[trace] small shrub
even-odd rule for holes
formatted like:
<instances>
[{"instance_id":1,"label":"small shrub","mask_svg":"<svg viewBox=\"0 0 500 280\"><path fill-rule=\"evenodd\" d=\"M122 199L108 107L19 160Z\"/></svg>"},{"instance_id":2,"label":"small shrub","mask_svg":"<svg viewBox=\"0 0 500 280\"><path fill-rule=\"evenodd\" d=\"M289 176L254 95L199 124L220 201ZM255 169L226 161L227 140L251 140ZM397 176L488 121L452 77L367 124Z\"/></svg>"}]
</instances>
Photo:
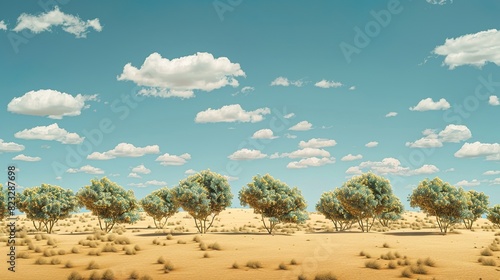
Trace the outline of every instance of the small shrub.
<instances>
[{"instance_id":1,"label":"small shrub","mask_svg":"<svg viewBox=\"0 0 500 280\"><path fill-rule=\"evenodd\" d=\"M431 267L435 267L436 265L435 261L432 259L428 257L428 258L425 259L423 263L427 266Z\"/></svg>"},{"instance_id":2,"label":"small shrub","mask_svg":"<svg viewBox=\"0 0 500 280\"><path fill-rule=\"evenodd\" d=\"M362 250L359 254L359 256L364 256L367 254L363 251Z\"/></svg>"},{"instance_id":3,"label":"small shrub","mask_svg":"<svg viewBox=\"0 0 500 280\"><path fill-rule=\"evenodd\" d=\"M108 269L103 273L103 275L101 279L104 280L113 280L115 279L114 272L112 270Z\"/></svg>"},{"instance_id":4,"label":"small shrub","mask_svg":"<svg viewBox=\"0 0 500 280\"><path fill-rule=\"evenodd\" d=\"M384 243L383 246L383 248L390 248L389 244L388 243Z\"/></svg>"},{"instance_id":5,"label":"small shrub","mask_svg":"<svg viewBox=\"0 0 500 280\"><path fill-rule=\"evenodd\" d=\"M128 237L120 236L118 236L113 242L116 244L126 245L131 243Z\"/></svg>"},{"instance_id":6,"label":"small shrub","mask_svg":"<svg viewBox=\"0 0 500 280\"><path fill-rule=\"evenodd\" d=\"M42 249L38 246L36 246L34 251L37 253L41 253L42 251Z\"/></svg>"},{"instance_id":7,"label":"small shrub","mask_svg":"<svg viewBox=\"0 0 500 280\"><path fill-rule=\"evenodd\" d=\"M210 249L215 250L221 250L221 246L216 242L210 245L209 246Z\"/></svg>"},{"instance_id":8,"label":"small shrub","mask_svg":"<svg viewBox=\"0 0 500 280\"><path fill-rule=\"evenodd\" d=\"M152 277L148 275L146 275L142 276L139 280L153 280L153 278Z\"/></svg>"},{"instance_id":9,"label":"small shrub","mask_svg":"<svg viewBox=\"0 0 500 280\"><path fill-rule=\"evenodd\" d=\"M299 263L294 259L293 259L290 261L290 265L296 265Z\"/></svg>"},{"instance_id":10,"label":"small shrub","mask_svg":"<svg viewBox=\"0 0 500 280\"><path fill-rule=\"evenodd\" d=\"M66 279L71 280L82 280L84 279L78 272L74 271L68 276L68 278Z\"/></svg>"},{"instance_id":11,"label":"small shrub","mask_svg":"<svg viewBox=\"0 0 500 280\"><path fill-rule=\"evenodd\" d=\"M17 253L17 258L19 258L28 259L29 257L29 253L25 251L23 252L21 252Z\"/></svg>"},{"instance_id":12,"label":"small shrub","mask_svg":"<svg viewBox=\"0 0 500 280\"><path fill-rule=\"evenodd\" d=\"M248 267L254 269L262 268L262 264L258 261L248 261L246 265Z\"/></svg>"},{"instance_id":13,"label":"small shrub","mask_svg":"<svg viewBox=\"0 0 500 280\"><path fill-rule=\"evenodd\" d=\"M39 265L43 265L48 263L48 262L45 258L39 257L35 262L35 264Z\"/></svg>"},{"instance_id":14,"label":"small shrub","mask_svg":"<svg viewBox=\"0 0 500 280\"><path fill-rule=\"evenodd\" d=\"M186 244L187 242L183 240L179 240L178 239L177 244Z\"/></svg>"},{"instance_id":15,"label":"small shrub","mask_svg":"<svg viewBox=\"0 0 500 280\"><path fill-rule=\"evenodd\" d=\"M51 261L52 266L53 265L57 265L61 263L61 260L57 258L52 258Z\"/></svg>"},{"instance_id":16,"label":"small shrub","mask_svg":"<svg viewBox=\"0 0 500 280\"><path fill-rule=\"evenodd\" d=\"M167 271L167 273L174 270L174 266L169 260L168 262L164 264L164 269L166 273Z\"/></svg>"},{"instance_id":17,"label":"small shrub","mask_svg":"<svg viewBox=\"0 0 500 280\"><path fill-rule=\"evenodd\" d=\"M203 242L202 242L200 243L199 244L199 248L203 251L207 250L208 246Z\"/></svg>"},{"instance_id":18,"label":"small shrub","mask_svg":"<svg viewBox=\"0 0 500 280\"><path fill-rule=\"evenodd\" d=\"M98 271L94 271L90 274L89 279L90 280L101 280L101 275Z\"/></svg>"},{"instance_id":19,"label":"small shrub","mask_svg":"<svg viewBox=\"0 0 500 280\"><path fill-rule=\"evenodd\" d=\"M88 270L99 269L99 265L93 260L91 261L90 261L87 267Z\"/></svg>"},{"instance_id":20,"label":"small shrub","mask_svg":"<svg viewBox=\"0 0 500 280\"><path fill-rule=\"evenodd\" d=\"M365 263L365 267L373 269L380 269L381 267L380 263L374 260L370 261L366 261Z\"/></svg>"},{"instance_id":21,"label":"small shrub","mask_svg":"<svg viewBox=\"0 0 500 280\"><path fill-rule=\"evenodd\" d=\"M287 270L288 268L284 263L280 263L278 267L280 270Z\"/></svg>"},{"instance_id":22,"label":"small shrub","mask_svg":"<svg viewBox=\"0 0 500 280\"><path fill-rule=\"evenodd\" d=\"M388 268L390 269L394 269L398 266L397 265L394 261L390 261L388 264Z\"/></svg>"},{"instance_id":23,"label":"small shrub","mask_svg":"<svg viewBox=\"0 0 500 280\"><path fill-rule=\"evenodd\" d=\"M411 268L410 268L412 273L417 274L426 274L428 273L428 269L425 266L421 265L413 265L415 266L411 266Z\"/></svg>"},{"instance_id":24,"label":"small shrub","mask_svg":"<svg viewBox=\"0 0 500 280\"><path fill-rule=\"evenodd\" d=\"M235 261L232 265L232 268L235 269L239 269L239 264L236 262Z\"/></svg>"},{"instance_id":25,"label":"small shrub","mask_svg":"<svg viewBox=\"0 0 500 280\"><path fill-rule=\"evenodd\" d=\"M36 241L41 241L42 240L42 236L40 234L36 234L35 237Z\"/></svg>"},{"instance_id":26,"label":"small shrub","mask_svg":"<svg viewBox=\"0 0 500 280\"><path fill-rule=\"evenodd\" d=\"M493 253L489 248L485 248L485 249L481 251L481 255L484 256L492 256L493 254Z\"/></svg>"},{"instance_id":27,"label":"small shrub","mask_svg":"<svg viewBox=\"0 0 500 280\"><path fill-rule=\"evenodd\" d=\"M173 238L172 234L168 234L166 238L168 240L172 240Z\"/></svg>"},{"instance_id":28,"label":"small shrub","mask_svg":"<svg viewBox=\"0 0 500 280\"><path fill-rule=\"evenodd\" d=\"M199 235L197 235L193 238L193 242L194 241L198 243L202 242L201 241L201 239Z\"/></svg>"},{"instance_id":29,"label":"small shrub","mask_svg":"<svg viewBox=\"0 0 500 280\"><path fill-rule=\"evenodd\" d=\"M128 255L134 255L136 254L136 250L135 252L134 248L129 247L125 247L125 254Z\"/></svg>"},{"instance_id":30,"label":"small shrub","mask_svg":"<svg viewBox=\"0 0 500 280\"><path fill-rule=\"evenodd\" d=\"M73 263L71 261L67 261L65 264L65 268L70 268L74 267Z\"/></svg>"},{"instance_id":31,"label":"small shrub","mask_svg":"<svg viewBox=\"0 0 500 280\"><path fill-rule=\"evenodd\" d=\"M204 253L203 257L205 258L209 258L210 257L208 253Z\"/></svg>"},{"instance_id":32,"label":"small shrub","mask_svg":"<svg viewBox=\"0 0 500 280\"><path fill-rule=\"evenodd\" d=\"M56 244L56 241L54 239L50 238L47 240L47 245L48 245L52 246Z\"/></svg>"},{"instance_id":33,"label":"small shrub","mask_svg":"<svg viewBox=\"0 0 500 280\"><path fill-rule=\"evenodd\" d=\"M157 261L158 264L165 264L166 261L165 260L163 256L160 256Z\"/></svg>"},{"instance_id":34,"label":"small shrub","mask_svg":"<svg viewBox=\"0 0 500 280\"><path fill-rule=\"evenodd\" d=\"M58 252L58 255L65 255L66 253L66 251L62 249L61 248Z\"/></svg>"},{"instance_id":35,"label":"small shrub","mask_svg":"<svg viewBox=\"0 0 500 280\"><path fill-rule=\"evenodd\" d=\"M321 273L316 275L314 279L315 280L337 280L337 277L335 276L330 272L326 273Z\"/></svg>"},{"instance_id":36,"label":"small shrub","mask_svg":"<svg viewBox=\"0 0 500 280\"><path fill-rule=\"evenodd\" d=\"M302 275L299 275L297 279L300 280L307 280L307 277L305 275L301 274Z\"/></svg>"},{"instance_id":37,"label":"small shrub","mask_svg":"<svg viewBox=\"0 0 500 280\"><path fill-rule=\"evenodd\" d=\"M75 254L79 253L79 249L77 247L73 247L71 250L71 252Z\"/></svg>"},{"instance_id":38,"label":"small shrub","mask_svg":"<svg viewBox=\"0 0 500 280\"><path fill-rule=\"evenodd\" d=\"M482 259L481 263L486 266L495 266L497 265L495 260L491 258L486 258Z\"/></svg>"},{"instance_id":39,"label":"small shrub","mask_svg":"<svg viewBox=\"0 0 500 280\"><path fill-rule=\"evenodd\" d=\"M141 249L141 247L140 246L136 244L134 247L135 252L136 251L140 251Z\"/></svg>"},{"instance_id":40,"label":"small shrub","mask_svg":"<svg viewBox=\"0 0 500 280\"><path fill-rule=\"evenodd\" d=\"M402 277L411 278L413 274L410 268L406 268L402 271L401 275Z\"/></svg>"}]
</instances>

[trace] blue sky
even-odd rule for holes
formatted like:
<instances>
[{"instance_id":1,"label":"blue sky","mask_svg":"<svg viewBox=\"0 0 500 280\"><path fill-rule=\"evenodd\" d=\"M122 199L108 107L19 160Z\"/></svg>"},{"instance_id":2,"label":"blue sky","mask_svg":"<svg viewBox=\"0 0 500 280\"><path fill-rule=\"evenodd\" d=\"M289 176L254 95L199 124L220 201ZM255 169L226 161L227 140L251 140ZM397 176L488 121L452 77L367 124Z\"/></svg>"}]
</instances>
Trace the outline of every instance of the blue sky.
<instances>
[{"instance_id":1,"label":"blue sky","mask_svg":"<svg viewBox=\"0 0 500 280\"><path fill-rule=\"evenodd\" d=\"M438 176L454 185L486 192L492 204L500 203L500 137L498 120L500 116L500 35L498 19L500 4L496 1L376 1L360 4L353 1L318 1L313 5L305 1L152 1L146 5L137 1L5 1L0 4L0 73L1 103L0 160L6 166L12 163L18 167L18 185L29 188L45 182L76 190L88 184L92 178L105 176L136 193L138 199L164 185L172 187L192 172L209 169L228 176L234 195L256 175L268 173L290 185L301 189L312 211L322 192L338 187L350 177L370 170L390 179L395 192L407 206L406 197L421 180ZM232 207L240 207L236 194Z\"/></svg>"}]
</instances>

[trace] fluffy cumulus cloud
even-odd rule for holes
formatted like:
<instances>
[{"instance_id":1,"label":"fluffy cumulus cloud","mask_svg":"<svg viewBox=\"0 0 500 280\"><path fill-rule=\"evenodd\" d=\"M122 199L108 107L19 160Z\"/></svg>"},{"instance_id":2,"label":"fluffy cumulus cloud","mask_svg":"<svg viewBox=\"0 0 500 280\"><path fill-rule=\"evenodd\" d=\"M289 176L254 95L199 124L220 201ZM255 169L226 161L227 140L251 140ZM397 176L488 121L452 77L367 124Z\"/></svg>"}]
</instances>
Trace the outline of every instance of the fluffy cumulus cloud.
<instances>
[{"instance_id":1,"label":"fluffy cumulus cloud","mask_svg":"<svg viewBox=\"0 0 500 280\"><path fill-rule=\"evenodd\" d=\"M407 142L406 146L413 148L427 148L442 147L444 143L448 142L457 143L464 141L472 137L471 131L464 125L452 125L454 124L446 126L446 128L439 132L431 129L426 129L421 133L425 136L413 142Z\"/></svg>"},{"instance_id":2,"label":"fluffy cumulus cloud","mask_svg":"<svg viewBox=\"0 0 500 280\"><path fill-rule=\"evenodd\" d=\"M444 56L445 58L443 64L448 66L450 70L459 66L468 65L479 67L481 67L490 62L500 66L500 54L499 50L500 40L500 31L495 29L489 29L491 30L476 32L478 33L468 34L455 38L450 38L446 39L444 44L436 47L433 52L438 55Z\"/></svg>"},{"instance_id":3,"label":"fluffy cumulus cloud","mask_svg":"<svg viewBox=\"0 0 500 280\"><path fill-rule=\"evenodd\" d=\"M151 170L147 168L142 164L137 166L133 168L132 167L132 172L137 173L143 174L147 174L151 173Z\"/></svg>"},{"instance_id":4,"label":"fluffy cumulus cloud","mask_svg":"<svg viewBox=\"0 0 500 280\"><path fill-rule=\"evenodd\" d=\"M106 160L113 159L119 157L139 157L143 156L147 154L156 154L160 153L158 145L153 145L142 147L136 147L132 144L126 143L119 143L116 147L111 150L102 153L98 152L95 152L87 156L87 159L96 160Z\"/></svg>"},{"instance_id":5,"label":"fluffy cumulus cloud","mask_svg":"<svg viewBox=\"0 0 500 280\"><path fill-rule=\"evenodd\" d=\"M368 143L364 145L369 148L377 147L379 143L376 141L370 141L372 142L368 142Z\"/></svg>"},{"instance_id":6,"label":"fluffy cumulus cloud","mask_svg":"<svg viewBox=\"0 0 500 280\"><path fill-rule=\"evenodd\" d=\"M74 35L78 38L85 38L90 29L93 29L98 32L102 31L102 27L98 18L90 20L82 20L77 16L66 14L55 7L54 10L39 14L40 15L32 15L24 13L19 16L17 20L17 24L14 28L13 31L19 32L25 30L29 30L35 34L48 31L51 31L52 27L59 26L66 32Z\"/></svg>"},{"instance_id":7,"label":"fluffy cumulus cloud","mask_svg":"<svg viewBox=\"0 0 500 280\"><path fill-rule=\"evenodd\" d=\"M143 184L147 185L158 186L165 186L168 184L164 181L154 180L149 180L151 181L147 181Z\"/></svg>"},{"instance_id":8,"label":"fluffy cumulus cloud","mask_svg":"<svg viewBox=\"0 0 500 280\"><path fill-rule=\"evenodd\" d=\"M159 161L161 165L168 166L178 166L183 165L187 163L188 162L186 161L191 159L191 155L187 153L178 156L176 155L171 155L167 153L165 153L165 154L158 157L155 161Z\"/></svg>"},{"instance_id":9,"label":"fluffy cumulus cloud","mask_svg":"<svg viewBox=\"0 0 500 280\"><path fill-rule=\"evenodd\" d=\"M469 158L482 157L486 157L486 160L500 160L500 143L482 143L477 141L472 143L465 143L454 155L455 157L460 158Z\"/></svg>"},{"instance_id":10,"label":"fluffy cumulus cloud","mask_svg":"<svg viewBox=\"0 0 500 280\"><path fill-rule=\"evenodd\" d=\"M275 136L274 137L273 131L270 129L262 129L255 132L252 137L254 139L274 139L279 137Z\"/></svg>"},{"instance_id":11,"label":"fluffy cumulus cloud","mask_svg":"<svg viewBox=\"0 0 500 280\"><path fill-rule=\"evenodd\" d=\"M302 121L289 128L288 130L297 131L304 131L311 130L312 128L312 124L307 121Z\"/></svg>"},{"instance_id":12,"label":"fluffy cumulus cloud","mask_svg":"<svg viewBox=\"0 0 500 280\"><path fill-rule=\"evenodd\" d=\"M434 102L432 98L425 98L427 99L422 99L416 106L408 108L413 111L420 111L441 110L446 110L452 107L450 105L446 99L442 98L438 101Z\"/></svg>"},{"instance_id":13,"label":"fluffy cumulus cloud","mask_svg":"<svg viewBox=\"0 0 500 280\"><path fill-rule=\"evenodd\" d=\"M384 158L383 160L378 162L370 161L363 162L358 166L354 166L349 168L346 172L348 174L360 174L366 171L372 171L378 174L383 175L411 176L418 175L423 175L432 174L438 172L439 170L436 166L432 165L424 165L416 169L412 169L409 167L402 166L400 161L394 158Z\"/></svg>"},{"instance_id":14,"label":"fluffy cumulus cloud","mask_svg":"<svg viewBox=\"0 0 500 280\"><path fill-rule=\"evenodd\" d=\"M229 159L234 160L252 160L266 158L267 156L268 155L264 154L259 150L255 150L243 148L239 150L228 156Z\"/></svg>"},{"instance_id":15,"label":"fluffy cumulus cloud","mask_svg":"<svg viewBox=\"0 0 500 280\"><path fill-rule=\"evenodd\" d=\"M198 171L191 169L189 169L185 171L185 174L188 175L196 174L197 172Z\"/></svg>"},{"instance_id":16,"label":"fluffy cumulus cloud","mask_svg":"<svg viewBox=\"0 0 500 280\"><path fill-rule=\"evenodd\" d=\"M88 101L93 101L97 99L97 95L83 95L79 94L75 96L54 90L48 89L44 89L44 90L30 91L21 96L12 99L7 106L7 110L14 113L39 116L47 116L53 119L60 119L65 116L76 116L80 115L82 110L86 107L85 102Z\"/></svg>"},{"instance_id":17,"label":"fluffy cumulus cloud","mask_svg":"<svg viewBox=\"0 0 500 280\"><path fill-rule=\"evenodd\" d=\"M287 154L283 154L290 158L300 158L319 157L330 157L330 153L328 151L321 149L315 148L311 148L307 147L309 148L305 148L298 150L292 152Z\"/></svg>"},{"instance_id":18,"label":"fluffy cumulus cloud","mask_svg":"<svg viewBox=\"0 0 500 280\"><path fill-rule=\"evenodd\" d=\"M26 148L24 147L26 146L12 142L4 142L4 140L2 139L0 139L0 153L5 152L17 152L22 151Z\"/></svg>"},{"instance_id":19,"label":"fluffy cumulus cloud","mask_svg":"<svg viewBox=\"0 0 500 280\"><path fill-rule=\"evenodd\" d=\"M200 123L230 122L251 122L253 123L262 121L264 119L264 115L270 114L270 108L260 108L253 111L246 111L238 104L234 104L232 105L226 105L219 109L214 109L210 108L204 111L197 113L195 118L195 122Z\"/></svg>"},{"instance_id":20,"label":"fluffy cumulus cloud","mask_svg":"<svg viewBox=\"0 0 500 280\"><path fill-rule=\"evenodd\" d=\"M39 157L35 157L27 156L23 154L20 154L12 158L12 160L17 160L21 161L34 162L39 161L42 159Z\"/></svg>"},{"instance_id":21,"label":"fluffy cumulus cloud","mask_svg":"<svg viewBox=\"0 0 500 280\"><path fill-rule=\"evenodd\" d=\"M6 24L3 20L1 21L0 22L0 30L7 30L7 25Z\"/></svg>"},{"instance_id":22,"label":"fluffy cumulus cloud","mask_svg":"<svg viewBox=\"0 0 500 280\"><path fill-rule=\"evenodd\" d=\"M280 76L271 82L271 86L283 86L287 87L291 85L298 87L300 87L303 85L303 81L299 80L293 81L288 79L288 78Z\"/></svg>"},{"instance_id":23,"label":"fluffy cumulus cloud","mask_svg":"<svg viewBox=\"0 0 500 280\"><path fill-rule=\"evenodd\" d=\"M356 155L349 154L341 158L341 161L352 161L361 159L364 157L360 154Z\"/></svg>"},{"instance_id":24,"label":"fluffy cumulus cloud","mask_svg":"<svg viewBox=\"0 0 500 280\"><path fill-rule=\"evenodd\" d=\"M39 126L29 129L25 129L14 134L15 138L34 140L39 140L56 141L60 142L64 144L78 144L83 143L84 137L80 137L77 133L71 133L62 128L59 127L57 123L46 126Z\"/></svg>"},{"instance_id":25,"label":"fluffy cumulus cloud","mask_svg":"<svg viewBox=\"0 0 500 280\"><path fill-rule=\"evenodd\" d=\"M86 165L79 168L71 168L66 171L68 173L79 173L96 174L104 174L104 172L102 169L94 167L89 165Z\"/></svg>"},{"instance_id":26,"label":"fluffy cumulus cloud","mask_svg":"<svg viewBox=\"0 0 500 280\"><path fill-rule=\"evenodd\" d=\"M125 81L131 81L140 86L146 87L140 94L166 98L171 97L189 98L194 97L194 90L206 91L207 92L227 86L237 87L239 84L235 77L245 77L245 74L238 63L233 63L226 57L215 58L211 53L199 52L191 55L173 59L163 58L159 53L153 53L147 57L140 68L136 68L129 63L124 66L122 74L118 76L118 80Z\"/></svg>"},{"instance_id":27,"label":"fluffy cumulus cloud","mask_svg":"<svg viewBox=\"0 0 500 280\"><path fill-rule=\"evenodd\" d=\"M136 173L132 172L130 173L129 173L127 177L132 178L143 178L141 176Z\"/></svg>"},{"instance_id":28,"label":"fluffy cumulus cloud","mask_svg":"<svg viewBox=\"0 0 500 280\"><path fill-rule=\"evenodd\" d=\"M493 95L489 97L489 104L493 106L498 106L500 105L500 101L498 97L494 95Z\"/></svg>"},{"instance_id":29,"label":"fluffy cumulus cloud","mask_svg":"<svg viewBox=\"0 0 500 280\"><path fill-rule=\"evenodd\" d=\"M484 175L500 175L500 170L495 171L491 170L489 171L487 171L482 174Z\"/></svg>"},{"instance_id":30,"label":"fluffy cumulus cloud","mask_svg":"<svg viewBox=\"0 0 500 280\"><path fill-rule=\"evenodd\" d=\"M307 141L300 141L299 146L301 148L314 148L331 147L335 146L337 143L336 141L331 139L317 138L313 138Z\"/></svg>"},{"instance_id":31,"label":"fluffy cumulus cloud","mask_svg":"<svg viewBox=\"0 0 500 280\"><path fill-rule=\"evenodd\" d=\"M316 87L325 88L337 88L342 86L344 85L340 82L330 81L324 79L316 83L315 84Z\"/></svg>"},{"instance_id":32,"label":"fluffy cumulus cloud","mask_svg":"<svg viewBox=\"0 0 500 280\"><path fill-rule=\"evenodd\" d=\"M293 161L289 163L288 162L287 168L292 169L299 169L311 167L315 167L322 166L327 164L331 164L335 162L335 158L331 157L332 158L326 157L321 158L315 157L312 157L308 158L302 159L298 161Z\"/></svg>"},{"instance_id":33,"label":"fluffy cumulus cloud","mask_svg":"<svg viewBox=\"0 0 500 280\"><path fill-rule=\"evenodd\" d=\"M294 117L296 115L294 113L291 113L287 114L283 116L285 119L289 119Z\"/></svg>"},{"instance_id":34,"label":"fluffy cumulus cloud","mask_svg":"<svg viewBox=\"0 0 500 280\"><path fill-rule=\"evenodd\" d=\"M478 186L480 185L480 181L476 180L478 179L474 179L470 181L464 180L460 181L455 184L456 186L467 187Z\"/></svg>"},{"instance_id":35,"label":"fluffy cumulus cloud","mask_svg":"<svg viewBox=\"0 0 500 280\"><path fill-rule=\"evenodd\" d=\"M396 112L390 112L386 114L385 117L394 117L398 115L398 113Z\"/></svg>"}]
</instances>

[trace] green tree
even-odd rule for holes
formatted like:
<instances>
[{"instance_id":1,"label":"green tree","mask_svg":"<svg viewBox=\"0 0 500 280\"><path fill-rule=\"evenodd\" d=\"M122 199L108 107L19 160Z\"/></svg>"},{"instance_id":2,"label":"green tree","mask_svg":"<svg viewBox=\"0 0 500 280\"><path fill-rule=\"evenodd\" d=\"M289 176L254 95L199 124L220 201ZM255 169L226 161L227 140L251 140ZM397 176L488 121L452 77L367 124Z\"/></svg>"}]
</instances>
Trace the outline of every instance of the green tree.
<instances>
[{"instance_id":1,"label":"green tree","mask_svg":"<svg viewBox=\"0 0 500 280\"><path fill-rule=\"evenodd\" d=\"M491 208L488 211L487 219L491 222L496 226L500 228L500 204L496 204L498 205L495 205Z\"/></svg>"},{"instance_id":2,"label":"green tree","mask_svg":"<svg viewBox=\"0 0 500 280\"><path fill-rule=\"evenodd\" d=\"M74 194L70 189L64 189L58 186L43 184L40 186L27 188L21 193L17 193L16 204L18 209L26 214L27 218L31 219L36 230L44 230L48 233L52 233L53 227L57 222L58 220L67 218L72 213L79 209L79 204Z\"/></svg>"},{"instance_id":3,"label":"green tree","mask_svg":"<svg viewBox=\"0 0 500 280\"><path fill-rule=\"evenodd\" d=\"M344 183L337 193L337 197L343 208L347 210L351 215L355 217L360 227L363 232L369 232L376 218L377 218L391 207L391 203L394 201L394 197L390 183L387 179L369 172L352 178L348 181Z\"/></svg>"},{"instance_id":4,"label":"green tree","mask_svg":"<svg viewBox=\"0 0 500 280\"><path fill-rule=\"evenodd\" d=\"M106 232L110 232L115 224L124 223L134 223L139 219L138 208L139 210L139 205L134 195L134 192L130 190L126 190L114 182L105 177L104 176L101 180L95 179L91 180L91 185L86 186L79 190L76 196L82 205L92 212L92 214L98 217L100 229Z\"/></svg>"},{"instance_id":5,"label":"green tree","mask_svg":"<svg viewBox=\"0 0 500 280\"><path fill-rule=\"evenodd\" d=\"M341 231L350 228L352 224L356 221L355 217L353 216L343 208L340 202L337 197L338 188L334 190L329 192L324 192L316 205L316 210L325 216L325 217L333 222L336 231Z\"/></svg>"},{"instance_id":6,"label":"green tree","mask_svg":"<svg viewBox=\"0 0 500 280\"><path fill-rule=\"evenodd\" d=\"M153 218L154 223L156 228L160 229L164 227L168 220L173 215L178 212L179 206L177 202L173 199L174 195L172 190L164 187L149 194L141 200L140 199L140 204L146 213Z\"/></svg>"},{"instance_id":7,"label":"green tree","mask_svg":"<svg viewBox=\"0 0 500 280\"><path fill-rule=\"evenodd\" d=\"M466 192L467 200L467 210L463 219L464 224L467 229L472 229L473 223L484 214L488 212L489 197L482 192L478 192L474 190L470 190Z\"/></svg>"},{"instance_id":8,"label":"green tree","mask_svg":"<svg viewBox=\"0 0 500 280\"><path fill-rule=\"evenodd\" d=\"M402 216L401 216L404 212L404 207L399 198L393 195L390 200L387 207L382 212L378 217L378 219L381 225L385 227L389 227L391 222L396 221L402 218Z\"/></svg>"},{"instance_id":9,"label":"green tree","mask_svg":"<svg viewBox=\"0 0 500 280\"><path fill-rule=\"evenodd\" d=\"M181 181L173 190L174 200L186 211L193 217L196 227L200 233L206 233L212 225L215 218L222 211L231 205L231 201L233 197L229 184L224 176L209 170L204 170Z\"/></svg>"},{"instance_id":10,"label":"green tree","mask_svg":"<svg viewBox=\"0 0 500 280\"><path fill-rule=\"evenodd\" d=\"M4 190L2 184L0 184L0 220L2 220L6 217L9 216L8 205L8 199L7 190Z\"/></svg>"},{"instance_id":11,"label":"green tree","mask_svg":"<svg viewBox=\"0 0 500 280\"><path fill-rule=\"evenodd\" d=\"M242 206L249 206L253 208L255 213L261 215L262 223L270 235L273 231L277 223L303 223L308 219L308 215L306 211L307 204L299 189L295 187L291 188L286 184L274 178L268 174L262 176L258 175L253 177L253 181L242 188L238 195ZM265 219L268 219L269 225L267 225Z\"/></svg>"},{"instance_id":12,"label":"green tree","mask_svg":"<svg viewBox=\"0 0 500 280\"><path fill-rule=\"evenodd\" d=\"M462 221L468 211L467 196L463 189L458 189L446 182L444 182L439 178L437 177L432 180L426 179L420 182L417 188L415 188L409 198L411 207L419 207L423 212L436 217L436 220L441 232L446 234L450 226L451 226Z\"/></svg>"}]
</instances>

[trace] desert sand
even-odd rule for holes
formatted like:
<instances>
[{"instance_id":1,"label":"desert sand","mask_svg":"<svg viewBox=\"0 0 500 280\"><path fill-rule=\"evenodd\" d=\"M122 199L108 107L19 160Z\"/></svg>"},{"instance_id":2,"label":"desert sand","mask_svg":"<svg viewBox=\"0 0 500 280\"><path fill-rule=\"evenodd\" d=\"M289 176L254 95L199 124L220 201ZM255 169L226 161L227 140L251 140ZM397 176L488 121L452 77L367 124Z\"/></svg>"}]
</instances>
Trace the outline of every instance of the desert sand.
<instances>
[{"instance_id":1,"label":"desert sand","mask_svg":"<svg viewBox=\"0 0 500 280\"><path fill-rule=\"evenodd\" d=\"M153 219L143 213L140 221L131 225L121 225L107 235L95 233L97 219L89 213L74 214L69 218L58 222L53 235L33 231L32 223L21 215L17 224L18 230L24 227L24 231L18 233L16 273L7 271L7 264L3 260L0 279L29 279L46 280L67 279L72 272L77 272L87 280L93 274L102 277L106 270L112 270L115 279L129 279L133 271L140 277L147 276L154 279L296 279L301 275L313 280L317 274L330 272L339 279L406 279L401 276L404 270L416 265L419 260L430 259L431 266L423 264L426 274L412 274L411 279L500 279L500 253L492 243L496 244L500 237L487 220L479 219L474 225L474 231L466 230L461 225L445 236L441 235L432 218L420 213L410 212L404 213L404 219L392 224L390 229L374 226L371 233L361 233L356 225L346 232L335 232L332 223L319 214L311 213L310 218L304 226L281 224L274 235L267 234L261 224L260 217L248 209L228 209L220 214L209 233L201 235L197 233L193 220L186 212L179 212L168 220L168 226L161 230L154 228ZM482 251L489 246L493 247L492 256L482 256L487 260L496 260L490 265L478 261ZM364 267L368 260L380 265L379 269ZM247 267L248 262L259 263L260 268ZM97 269L87 269L91 260L97 265ZM4 244L1 252L6 260L7 248ZM7 237L2 232L0 239L6 244Z\"/></svg>"}]
</instances>

